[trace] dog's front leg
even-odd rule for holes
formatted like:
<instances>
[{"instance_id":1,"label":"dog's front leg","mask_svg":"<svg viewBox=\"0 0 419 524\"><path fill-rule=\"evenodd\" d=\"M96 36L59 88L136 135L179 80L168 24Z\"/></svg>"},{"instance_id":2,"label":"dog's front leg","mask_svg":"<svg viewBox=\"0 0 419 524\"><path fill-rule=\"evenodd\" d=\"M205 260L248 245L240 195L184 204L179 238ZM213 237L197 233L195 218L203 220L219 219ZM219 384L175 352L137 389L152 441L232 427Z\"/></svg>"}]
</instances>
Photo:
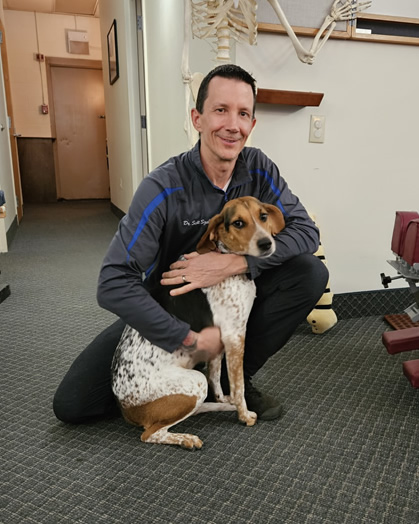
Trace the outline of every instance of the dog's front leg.
<instances>
[{"instance_id":1,"label":"dog's front leg","mask_svg":"<svg viewBox=\"0 0 419 524\"><path fill-rule=\"evenodd\" d=\"M221 386L221 370L223 354L216 357L208 363L208 382L214 394L215 400L218 402L228 402L228 400L225 396Z\"/></svg>"},{"instance_id":2,"label":"dog's front leg","mask_svg":"<svg viewBox=\"0 0 419 524\"><path fill-rule=\"evenodd\" d=\"M249 426L252 426L256 423L257 417L256 413L248 410L247 407L244 394L244 379L243 366L244 344L244 336L239 335L230 338L224 341L225 350L228 374L230 386L230 401L236 406L239 420Z\"/></svg>"}]
</instances>

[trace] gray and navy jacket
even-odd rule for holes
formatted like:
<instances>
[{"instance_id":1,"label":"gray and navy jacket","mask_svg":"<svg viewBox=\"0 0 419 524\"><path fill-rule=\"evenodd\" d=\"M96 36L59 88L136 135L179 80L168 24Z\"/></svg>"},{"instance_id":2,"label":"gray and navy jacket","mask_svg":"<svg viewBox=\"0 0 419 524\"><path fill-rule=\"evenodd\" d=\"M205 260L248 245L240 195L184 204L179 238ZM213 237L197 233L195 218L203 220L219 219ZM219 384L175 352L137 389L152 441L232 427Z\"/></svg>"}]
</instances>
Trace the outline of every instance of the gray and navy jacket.
<instances>
[{"instance_id":1,"label":"gray and navy jacket","mask_svg":"<svg viewBox=\"0 0 419 524\"><path fill-rule=\"evenodd\" d=\"M150 294L149 290L158 285L164 271L183 254L193 252L211 217L220 212L227 201L243 196L254 196L263 202L273 204L280 208L285 216L286 228L276 236L276 253L267 259L247 258L250 278L255 279L263 270L276 266L298 254L313 253L318 249L319 231L296 196L292 194L276 165L262 152L255 148L244 148L238 158L231 181L226 191L214 186L206 175L201 162L198 143L193 149L170 159L150 173L141 183L134 196L127 215L122 219L106 255L100 272L97 297L100 306L114 313L153 343L170 352L174 351L187 336L190 326L165 311Z\"/></svg>"}]
</instances>

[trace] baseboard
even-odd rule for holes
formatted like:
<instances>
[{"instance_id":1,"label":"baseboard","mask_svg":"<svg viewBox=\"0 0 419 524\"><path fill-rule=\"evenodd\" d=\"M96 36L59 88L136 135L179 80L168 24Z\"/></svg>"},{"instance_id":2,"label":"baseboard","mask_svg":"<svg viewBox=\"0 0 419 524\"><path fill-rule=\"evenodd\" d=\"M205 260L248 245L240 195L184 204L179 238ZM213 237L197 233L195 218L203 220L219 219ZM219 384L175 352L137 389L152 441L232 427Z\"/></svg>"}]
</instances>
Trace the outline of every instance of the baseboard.
<instances>
[{"instance_id":1,"label":"baseboard","mask_svg":"<svg viewBox=\"0 0 419 524\"><path fill-rule=\"evenodd\" d=\"M112 202L110 203L111 209L111 210L115 216L119 219L122 219L125 215L127 213L125 213L116 206Z\"/></svg>"},{"instance_id":2,"label":"baseboard","mask_svg":"<svg viewBox=\"0 0 419 524\"><path fill-rule=\"evenodd\" d=\"M414 303L414 298L409 288L399 288L397 289L387 289L370 291L335 294L333 298L333 308L336 314L339 319L352 318L357 318L369 316L374 316L403 313L405 309Z\"/></svg>"},{"instance_id":3,"label":"baseboard","mask_svg":"<svg viewBox=\"0 0 419 524\"><path fill-rule=\"evenodd\" d=\"M13 220L6 234L8 249L11 245L14 239L18 229L18 224L17 215L16 215Z\"/></svg>"}]
</instances>

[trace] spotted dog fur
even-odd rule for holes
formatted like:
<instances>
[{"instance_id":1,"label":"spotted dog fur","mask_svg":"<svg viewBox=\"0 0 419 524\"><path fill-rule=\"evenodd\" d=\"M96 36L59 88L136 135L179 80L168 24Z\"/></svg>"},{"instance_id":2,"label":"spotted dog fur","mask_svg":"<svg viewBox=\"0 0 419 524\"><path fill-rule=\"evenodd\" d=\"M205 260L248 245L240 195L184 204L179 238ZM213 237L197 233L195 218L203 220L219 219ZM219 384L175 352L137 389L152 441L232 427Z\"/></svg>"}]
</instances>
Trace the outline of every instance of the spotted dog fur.
<instances>
[{"instance_id":1,"label":"spotted dog fur","mask_svg":"<svg viewBox=\"0 0 419 524\"><path fill-rule=\"evenodd\" d=\"M212 388L217 402L204 404L207 393L207 380L203 373L193 369L197 362L195 356L181 348L169 353L151 343L130 327L126 327L115 354L112 367L112 387L126 421L144 428L141 438L143 442L179 445L189 449L202 448L202 441L196 435L168 432L169 428L194 414L211 411L237 411L239 420L252 427L256 421L256 414L248 410L244 399L243 358L246 326L256 293L255 283L244 275L238 275L229 278L219 284L200 290L205 294L211 310L214 325L219 327L225 350L230 387L230 397L224 396L220 383L222 355L210 362L208 381ZM217 250L223 253L268 257L275 251L275 244L271 236L282 230L285 224L282 214L274 205L263 204L253 197L243 197L227 203L220 214L211 219L207 230L196 248L199 253Z\"/></svg>"}]
</instances>

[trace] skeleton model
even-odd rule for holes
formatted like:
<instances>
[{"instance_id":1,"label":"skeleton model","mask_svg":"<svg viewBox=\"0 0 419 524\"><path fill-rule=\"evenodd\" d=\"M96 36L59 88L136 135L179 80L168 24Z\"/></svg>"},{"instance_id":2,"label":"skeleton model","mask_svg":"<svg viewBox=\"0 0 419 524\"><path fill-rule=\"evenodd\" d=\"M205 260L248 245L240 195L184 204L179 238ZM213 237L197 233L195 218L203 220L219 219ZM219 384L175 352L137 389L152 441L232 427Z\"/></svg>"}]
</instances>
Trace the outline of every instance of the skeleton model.
<instances>
[{"instance_id":1,"label":"skeleton model","mask_svg":"<svg viewBox=\"0 0 419 524\"><path fill-rule=\"evenodd\" d=\"M257 21L256 16L257 0L184 0L185 18L183 55L182 60L182 75L185 86L185 94L186 112L188 116L185 127L191 148L196 141L197 135L192 126L189 116L191 93L195 100L203 75L199 73L191 74L189 67L189 43L191 35L204 39L214 39L216 43L216 61L220 63L230 63L230 38L240 43L255 44L257 35ZM331 8L330 14L326 16L313 41L310 49L305 49L298 39L277 0L267 0L271 5L279 20L290 38L299 59L305 64L313 64L315 58L326 42L336 26L337 22L353 20L359 12L369 8L372 2L368 1L360 2L356 0L335 0Z\"/></svg>"},{"instance_id":2,"label":"skeleton model","mask_svg":"<svg viewBox=\"0 0 419 524\"><path fill-rule=\"evenodd\" d=\"M335 0L333 4L329 15L326 16L323 23L317 33L309 50L306 50L301 44L286 17L277 0L268 0L290 38L295 49L298 57L303 63L313 64L316 56L330 36L338 21L347 21L355 19L358 13L370 7L372 2L370 1L361 2L354 0Z\"/></svg>"},{"instance_id":3,"label":"skeleton model","mask_svg":"<svg viewBox=\"0 0 419 524\"><path fill-rule=\"evenodd\" d=\"M255 45L257 36L257 27L256 14L257 4L255 0L184 0L185 20L184 43L182 61L182 74L185 87L185 99L187 119L185 125L190 147L197 141L197 134L192 125L189 117L190 107L190 99L191 93L195 101L199 86L204 76L200 73L191 74L189 67L189 42L191 34L201 39L215 39L217 52L215 60L219 63L230 63L230 39L234 37L235 41Z\"/></svg>"}]
</instances>

